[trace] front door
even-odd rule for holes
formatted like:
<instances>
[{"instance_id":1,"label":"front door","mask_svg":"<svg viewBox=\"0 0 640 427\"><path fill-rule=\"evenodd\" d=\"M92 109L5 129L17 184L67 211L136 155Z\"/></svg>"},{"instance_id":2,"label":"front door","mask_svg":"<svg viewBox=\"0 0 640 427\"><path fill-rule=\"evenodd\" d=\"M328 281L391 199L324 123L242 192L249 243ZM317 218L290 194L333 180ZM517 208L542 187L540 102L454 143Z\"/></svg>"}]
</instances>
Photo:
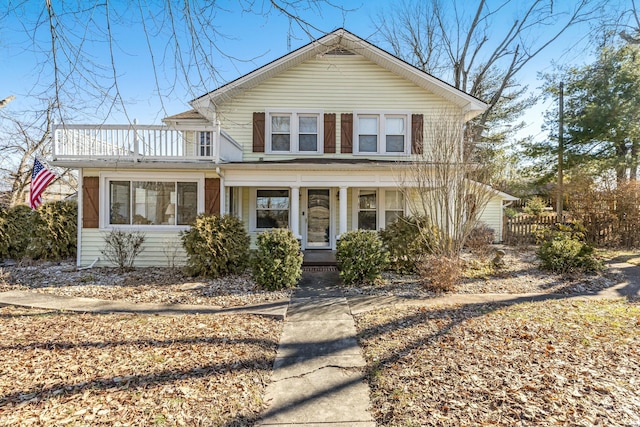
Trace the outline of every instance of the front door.
<instances>
[{"instance_id":1,"label":"front door","mask_svg":"<svg viewBox=\"0 0 640 427\"><path fill-rule=\"evenodd\" d=\"M307 189L307 207L306 236L306 249L331 249L331 201L329 189Z\"/></svg>"}]
</instances>

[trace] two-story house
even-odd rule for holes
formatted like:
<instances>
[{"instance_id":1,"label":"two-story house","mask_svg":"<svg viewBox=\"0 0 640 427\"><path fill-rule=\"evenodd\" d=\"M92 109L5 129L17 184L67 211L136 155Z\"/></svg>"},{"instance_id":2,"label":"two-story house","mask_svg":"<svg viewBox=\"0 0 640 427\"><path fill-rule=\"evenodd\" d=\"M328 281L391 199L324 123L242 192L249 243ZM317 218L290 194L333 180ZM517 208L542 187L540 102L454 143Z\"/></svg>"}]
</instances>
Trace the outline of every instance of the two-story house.
<instances>
[{"instance_id":1,"label":"two-story house","mask_svg":"<svg viewBox=\"0 0 640 427\"><path fill-rule=\"evenodd\" d=\"M486 109L485 103L418 69L341 28L190 102L191 110L165 118L163 126L59 125L54 133L54 164L80 170L78 264L85 265L100 257L104 233L114 228L143 231L146 235L145 249L136 262L142 266L166 265L168 252L177 251L178 261L185 259L179 244L179 234L201 212L238 215L252 235L273 227L288 227L300 238L303 250L335 249L337 238L346 231L360 228L377 230L409 212L398 183L397 168L412 163L426 145L424 126L437 110L456 110L468 121ZM480 218L496 231L496 241L501 239L503 201L512 197L497 191Z\"/></svg>"}]
</instances>

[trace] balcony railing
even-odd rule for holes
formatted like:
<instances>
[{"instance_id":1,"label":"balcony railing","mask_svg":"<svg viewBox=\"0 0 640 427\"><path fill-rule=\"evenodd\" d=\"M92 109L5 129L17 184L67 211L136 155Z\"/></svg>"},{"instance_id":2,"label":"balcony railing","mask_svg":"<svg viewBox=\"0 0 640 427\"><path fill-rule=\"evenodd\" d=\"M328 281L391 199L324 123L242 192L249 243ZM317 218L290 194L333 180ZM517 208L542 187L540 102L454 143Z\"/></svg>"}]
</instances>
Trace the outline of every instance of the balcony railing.
<instances>
[{"instance_id":1,"label":"balcony railing","mask_svg":"<svg viewBox=\"0 0 640 427\"><path fill-rule=\"evenodd\" d=\"M216 160L216 150L213 131L178 130L161 125L76 125L60 124L53 127L53 157L58 160L105 159L139 161L144 159L153 160L170 160L207 159ZM201 133L209 134L201 137Z\"/></svg>"}]
</instances>

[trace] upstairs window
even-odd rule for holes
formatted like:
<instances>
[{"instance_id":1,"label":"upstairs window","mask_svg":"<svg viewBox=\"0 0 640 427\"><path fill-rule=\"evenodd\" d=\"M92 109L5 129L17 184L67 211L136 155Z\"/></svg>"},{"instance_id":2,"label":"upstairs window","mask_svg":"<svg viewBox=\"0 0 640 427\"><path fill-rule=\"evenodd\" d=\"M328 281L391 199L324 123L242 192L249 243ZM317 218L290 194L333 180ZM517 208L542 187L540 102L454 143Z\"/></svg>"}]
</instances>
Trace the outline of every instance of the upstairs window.
<instances>
[{"instance_id":1,"label":"upstairs window","mask_svg":"<svg viewBox=\"0 0 640 427\"><path fill-rule=\"evenodd\" d=\"M203 131L199 133L199 156L206 157L210 157L213 155L212 136L212 131Z\"/></svg>"},{"instance_id":2,"label":"upstairs window","mask_svg":"<svg viewBox=\"0 0 640 427\"><path fill-rule=\"evenodd\" d=\"M266 134L267 138L266 151L272 153L299 153L318 154L322 152L321 141L323 130L322 113L314 111L294 111L290 112L270 111L266 114L268 114Z\"/></svg>"},{"instance_id":3,"label":"upstairs window","mask_svg":"<svg viewBox=\"0 0 640 427\"><path fill-rule=\"evenodd\" d=\"M354 122L354 133L356 142L356 146L354 152L358 154L377 154L406 155L410 154L410 146L406 143L410 136L408 131L409 113L383 113L355 112L356 118Z\"/></svg>"}]
</instances>

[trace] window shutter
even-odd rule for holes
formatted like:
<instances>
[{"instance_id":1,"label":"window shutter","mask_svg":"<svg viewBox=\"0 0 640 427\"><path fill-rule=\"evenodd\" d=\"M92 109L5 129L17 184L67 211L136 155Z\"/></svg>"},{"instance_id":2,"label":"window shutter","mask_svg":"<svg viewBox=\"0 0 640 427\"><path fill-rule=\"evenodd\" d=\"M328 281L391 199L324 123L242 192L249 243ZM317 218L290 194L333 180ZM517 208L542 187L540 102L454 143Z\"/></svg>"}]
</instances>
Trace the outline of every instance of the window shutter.
<instances>
[{"instance_id":1,"label":"window shutter","mask_svg":"<svg viewBox=\"0 0 640 427\"><path fill-rule=\"evenodd\" d=\"M349 113L344 113L346 114L341 114L341 153L353 153L353 114Z\"/></svg>"},{"instance_id":2,"label":"window shutter","mask_svg":"<svg viewBox=\"0 0 640 427\"><path fill-rule=\"evenodd\" d=\"M324 153L336 153L336 115L333 113L324 114Z\"/></svg>"},{"instance_id":3,"label":"window shutter","mask_svg":"<svg viewBox=\"0 0 640 427\"><path fill-rule=\"evenodd\" d=\"M411 139L411 154L423 154L424 145L423 142L423 114L412 114Z\"/></svg>"},{"instance_id":4,"label":"window shutter","mask_svg":"<svg viewBox=\"0 0 640 427\"><path fill-rule=\"evenodd\" d=\"M207 214L220 215L220 178L205 178L205 213Z\"/></svg>"},{"instance_id":5,"label":"window shutter","mask_svg":"<svg viewBox=\"0 0 640 427\"><path fill-rule=\"evenodd\" d=\"M265 112L253 112L253 152L265 152Z\"/></svg>"},{"instance_id":6,"label":"window shutter","mask_svg":"<svg viewBox=\"0 0 640 427\"><path fill-rule=\"evenodd\" d=\"M83 228L99 228L99 177L83 177L83 202L82 206L83 212Z\"/></svg>"}]
</instances>

